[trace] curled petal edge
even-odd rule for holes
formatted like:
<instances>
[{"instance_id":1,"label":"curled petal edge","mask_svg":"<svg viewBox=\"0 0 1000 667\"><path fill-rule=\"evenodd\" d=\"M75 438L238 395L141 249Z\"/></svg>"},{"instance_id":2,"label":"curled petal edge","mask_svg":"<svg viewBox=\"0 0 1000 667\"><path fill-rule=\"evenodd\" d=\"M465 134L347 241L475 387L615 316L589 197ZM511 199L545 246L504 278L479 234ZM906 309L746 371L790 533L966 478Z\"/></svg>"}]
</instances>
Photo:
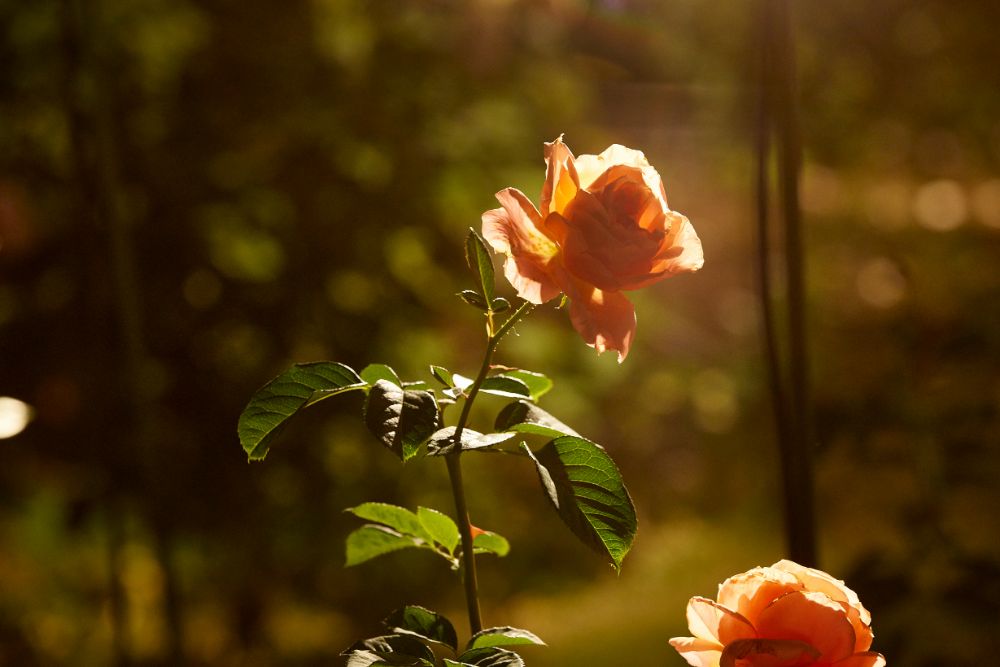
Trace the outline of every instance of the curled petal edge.
<instances>
[{"instance_id":1,"label":"curled petal edge","mask_svg":"<svg viewBox=\"0 0 1000 667\"><path fill-rule=\"evenodd\" d=\"M486 211L482 216L482 230L484 238L496 251L505 254L504 275L522 298L537 305L556 297L562 290L552 277L548 267L558 252L558 246L541 228L541 218L531 202L524 194L513 188L507 188L497 193L497 198L503 207Z\"/></svg>"},{"instance_id":2,"label":"curled petal edge","mask_svg":"<svg viewBox=\"0 0 1000 667\"><path fill-rule=\"evenodd\" d=\"M608 350L617 350L619 363L623 362L629 351L636 327L636 319L633 305L622 293L613 291L603 291L576 279L569 279L567 285L566 293L570 300L570 312L571 322L586 344L594 348L600 354Z\"/></svg>"},{"instance_id":3,"label":"curled petal edge","mask_svg":"<svg viewBox=\"0 0 1000 667\"><path fill-rule=\"evenodd\" d=\"M676 637L669 640L670 645L675 649L688 664L694 667L714 667L718 665L721 654L724 647L718 643L693 637Z\"/></svg>"}]
</instances>

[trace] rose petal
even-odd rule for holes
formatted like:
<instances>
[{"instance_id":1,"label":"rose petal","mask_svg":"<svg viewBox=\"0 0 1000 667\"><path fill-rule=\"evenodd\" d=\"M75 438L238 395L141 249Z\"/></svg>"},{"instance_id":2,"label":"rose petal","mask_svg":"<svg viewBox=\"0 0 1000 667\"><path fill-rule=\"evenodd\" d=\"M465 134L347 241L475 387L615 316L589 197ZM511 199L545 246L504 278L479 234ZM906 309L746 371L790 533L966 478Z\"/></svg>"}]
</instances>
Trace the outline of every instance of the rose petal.
<instances>
[{"instance_id":1,"label":"rose petal","mask_svg":"<svg viewBox=\"0 0 1000 667\"><path fill-rule=\"evenodd\" d=\"M543 186L540 203L542 217L546 216L551 212L562 213L576 195L580 187L577 173L572 152L562 141L562 135L553 142L544 144L544 155L546 163L546 178Z\"/></svg>"},{"instance_id":2,"label":"rose petal","mask_svg":"<svg viewBox=\"0 0 1000 667\"><path fill-rule=\"evenodd\" d=\"M835 601L842 603L855 631L856 639L854 651L859 652L867 651L872 644L873 634L870 627L871 621L871 615L862 605L856 593L846 586L844 582L831 576L823 571L803 566L789 560L781 560L771 567L790 573L803 583L807 589L822 592Z\"/></svg>"},{"instance_id":3,"label":"rose petal","mask_svg":"<svg viewBox=\"0 0 1000 667\"><path fill-rule=\"evenodd\" d=\"M704 265L704 256L701 242L689 220L681 214L670 210L667 214L667 223L670 227L670 231L663 245L664 253L660 256L661 262L656 265L655 270L664 272L667 276L687 272L693 272L699 270Z\"/></svg>"},{"instance_id":4,"label":"rose petal","mask_svg":"<svg viewBox=\"0 0 1000 667\"><path fill-rule=\"evenodd\" d=\"M736 667L738 660L742 666L748 663L754 667L810 667L820 656L820 652L814 647L805 642L793 640L757 639L742 639L727 645L720 658L720 667Z\"/></svg>"},{"instance_id":5,"label":"rose petal","mask_svg":"<svg viewBox=\"0 0 1000 667\"><path fill-rule=\"evenodd\" d=\"M601 353L607 350L616 350L618 354L618 361L622 362L627 356L636 327L636 319L634 309L630 301L619 292L600 290L579 280L567 276L567 280L561 282L570 301L570 315L572 324L586 343Z\"/></svg>"},{"instance_id":6,"label":"rose petal","mask_svg":"<svg viewBox=\"0 0 1000 667\"><path fill-rule=\"evenodd\" d=\"M621 220L611 220L608 209L596 195L582 190L565 210L565 217L552 214L545 221L546 230L562 244L565 267L577 277L603 290L621 291L657 281L663 275L654 275L654 263L664 237L664 233L639 228L634 222L622 224ZM642 185L643 190L634 194L656 205L654 200ZM641 214L644 207L642 201L636 201L634 207L637 214ZM621 216L623 207L618 207L614 212ZM565 226L565 232L558 231Z\"/></svg>"},{"instance_id":7,"label":"rose petal","mask_svg":"<svg viewBox=\"0 0 1000 667\"><path fill-rule=\"evenodd\" d=\"M696 638L712 641L717 641L723 645L727 645L736 640L741 639L756 638L757 634L752 624L745 618L739 614L707 598L695 597L689 601L686 612L689 629Z\"/></svg>"},{"instance_id":8,"label":"rose petal","mask_svg":"<svg viewBox=\"0 0 1000 667\"><path fill-rule=\"evenodd\" d=\"M758 567L729 578L720 585L717 600L726 607L735 610L753 623L763 609L776 599L790 592L802 589L802 585L793 575L777 569Z\"/></svg>"},{"instance_id":9,"label":"rose petal","mask_svg":"<svg viewBox=\"0 0 1000 667\"><path fill-rule=\"evenodd\" d=\"M599 177L612 167L616 165L622 165L640 168L651 168L643 152L617 144L612 144L599 155L582 154L576 160L576 165L579 176L581 187L588 188L597 181Z\"/></svg>"},{"instance_id":10,"label":"rose petal","mask_svg":"<svg viewBox=\"0 0 1000 667\"><path fill-rule=\"evenodd\" d=\"M874 652L865 652L855 654L835 663L835 667L885 667L886 663L886 659L881 654Z\"/></svg>"},{"instance_id":11,"label":"rose petal","mask_svg":"<svg viewBox=\"0 0 1000 667\"><path fill-rule=\"evenodd\" d=\"M669 640L670 645L691 665L695 667L717 667L723 649L722 645L709 641L692 637L676 637Z\"/></svg>"},{"instance_id":12,"label":"rose petal","mask_svg":"<svg viewBox=\"0 0 1000 667\"><path fill-rule=\"evenodd\" d=\"M797 591L782 596L763 609L753 622L760 638L802 640L820 651L825 662L830 663L854 654L855 632L841 605L823 593L810 591Z\"/></svg>"},{"instance_id":13,"label":"rose petal","mask_svg":"<svg viewBox=\"0 0 1000 667\"><path fill-rule=\"evenodd\" d=\"M497 251L505 254L504 274L522 299L539 304L556 297L562 290L549 274L548 265L559 251L557 245L541 229L541 218L534 206L523 193L513 188L506 188L495 195L503 207L485 212L482 216L482 231L484 239Z\"/></svg>"}]
</instances>

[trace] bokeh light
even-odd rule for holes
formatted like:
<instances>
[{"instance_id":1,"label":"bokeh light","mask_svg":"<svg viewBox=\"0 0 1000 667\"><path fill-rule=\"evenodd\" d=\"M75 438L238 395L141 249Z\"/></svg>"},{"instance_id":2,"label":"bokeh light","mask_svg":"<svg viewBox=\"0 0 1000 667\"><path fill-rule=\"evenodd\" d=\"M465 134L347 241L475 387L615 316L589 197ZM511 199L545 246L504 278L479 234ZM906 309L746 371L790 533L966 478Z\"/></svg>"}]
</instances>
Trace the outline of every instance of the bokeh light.
<instances>
[{"instance_id":1,"label":"bokeh light","mask_svg":"<svg viewBox=\"0 0 1000 667\"><path fill-rule=\"evenodd\" d=\"M19 434L28 426L34 415L32 407L20 400L10 397L0 396L0 439L10 438Z\"/></svg>"}]
</instances>

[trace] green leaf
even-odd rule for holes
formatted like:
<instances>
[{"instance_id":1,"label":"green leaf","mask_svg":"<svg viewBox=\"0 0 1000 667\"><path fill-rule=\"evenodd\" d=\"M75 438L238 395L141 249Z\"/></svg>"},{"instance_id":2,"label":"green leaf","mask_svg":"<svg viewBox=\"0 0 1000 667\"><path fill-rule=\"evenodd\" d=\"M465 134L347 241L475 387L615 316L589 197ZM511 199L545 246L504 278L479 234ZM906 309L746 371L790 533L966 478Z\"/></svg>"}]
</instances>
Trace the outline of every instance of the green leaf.
<instances>
[{"instance_id":1,"label":"green leaf","mask_svg":"<svg viewBox=\"0 0 1000 667\"><path fill-rule=\"evenodd\" d=\"M480 648L519 645L545 645L544 641L529 631L509 626L504 626L484 629L472 636L467 645L468 650Z\"/></svg>"},{"instance_id":2,"label":"green leaf","mask_svg":"<svg viewBox=\"0 0 1000 667\"><path fill-rule=\"evenodd\" d=\"M509 431L542 435L553 438L566 435L579 436L574 430L550 414L533 404L523 401L508 404L497 416L494 427L500 431Z\"/></svg>"},{"instance_id":3,"label":"green leaf","mask_svg":"<svg viewBox=\"0 0 1000 667\"><path fill-rule=\"evenodd\" d=\"M297 364L268 383L254 394L239 418L238 433L241 444L251 460L259 460L265 457L272 441L280 432L287 421L302 409L318 401L343 392L366 388L367 384L348 365L332 362L316 362L304 364Z\"/></svg>"},{"instance_id":4,"label":"green leaf","mask_svg":"<svg viewBox=\"0 0 1000 667\"><path fill-rule=\"evenodd\" d=\"M381 656L376 653L368 651L357 651L347 654L348 660L345 667L434 667L434 663L423 658L419 658L402 654L389 654L385 656Z\"/></svg>"},{"instance_id":5,"label":"green leaf","mask_svg":"<svg viewBox=\"0 0 1000 667\"><path fill-rule=\"evenodd\" d=\"M563 521L582 542L599 553L609 556L615 569L620 571L621 563L631 546L637 527L634 507L617 467L602 447L583 438L571 436L563 436L553 440L535 454L525 447L535 462L543 489Z\"/></svg>"},{"instance_id":6,"label":"green leaf","mask_svg":"<svg viewBox=\"0 0 1000 667\"><path fill-rule=\"evenodd\" d=\"M445 667L476 667L473 665L468 664L470 663L460 662L456 661L445 658L444 663Z\"/></svg>"},{"instance_id":7,"label":"green leaf","mask_svg":"<svg viewBox=\"0 0 1000 667\"><path fill-rule=\"evenodd\" d=\"M345 654L348 658L346 667L370 667L385 664L379 655L368 651L354 651Z\"/></svg>"},{"instance_id":8,"label":"green leaf","mask_svg":"<svg viewBox=\"0 0 1000 667\"><path fill-rule=\"evenodd\" d=\"M467 303L481 310L485 311L489 310L489 306L480 293L474 290L463 290L458 295Z\"/></svg>"},{"instance_id":9,"label":"green leaf","mask_svg":"<svg viewBox=\"0 0 1000 667\"><path fill-rule=\"evenodd\" d=\"M454 521L448 516L435 510L424 507L418 507L417 516L424 530L430 535L434 542L441 545L453 554L460 540L459 531Z\"/></svg>"},{"instance_id":10,"label":"green leaf","mask_svg":"<svg viewBox=\"0 0 1000 667\"><path fill-rule=\"evenodd\" d=\"M474 384L474 379L466 377L457 373L453 373L452 378L454 386L459 389L463 392Z\"/></svg>"},{"instance_id":11,"label":"green leaf","mask_svg":"<svg viewBox=\"0 0 1000 667\"><path fill-rule=\"evenodd\" d=\"M541 397L552 389L554 383L551 379L541 373L520 369L509 369L504 371L498 376L505 377L511 377L521 381L528 387L532 401L537 402Z\"/></svg>"},{"instance_id":12,"label":"green leaf","mask_svg":"<svg viewBox=\"0 0 1000 667\"><path fill-rule=\"evenodd\" d=\"M488 531L476 535L473 540L473 544L475 553L491 553L504 558L509 552L510 548L509 543L505 538L498 534Z\"/></svg>"},{"instance_id":13,"label":"green leaf","mask_svg":"<svg viewBox=\"0 0 1000 667\"><path fill-rule=\"evenodd\" d=\"M454 382L451 371L443 367L435 365L430 365L430 371L433 377L446 387L450 387L454 386Z\"/></svg>"},{"instance_id":14,"label":"green leaf","mask_svg":"<svg viewBox=\"0 0 1000 667\"><path fill-rule=\"evenodd\" d=\"M421 547L426 546L423 542L411 536L403 535L397 531L382 525L366 524L349 534L346 541L346 557L345 566L354 566L376 557L406 548Z\"/></svg>"},{"instance_id":15,"label":"green leaf","mask_svg":"<svg viewBox=\"0 0 1000 667\"><path fill-rule=\"evenodd\" d=\"M462 443L461 450L485 449L493 447L514 437L516 433L499 433L483 434L471 429L465 428L462 433L461 439ZM455 426L449 426L435 432L431 437L428 443L428 454L432 456L438 456L450 453L454 448Z\"/></svg>"},{"instance_id":16,"label":"green leaf","mask_svg":"<svg viewBox=\"0 0 1000 667\"><path fill-rule=\"evenodd\" d=\"M431 391L431 386L427 382L423 381L404 381L401 386L404 390L421 391Z\"/></svg>"},{"instance_id":17,"label":"green leaf","mask_svg":"<svg viewBox=\"0 0 1000 667\"><path fill-rule=\"evenodd\" d=\"M501 313L505 312L511 308L511 304L509 300L505 298L501 297L496 297L491 303L491 310L495 313Z\"/></svg>"},{"instance_id":18,"label":"green leaf","mask_svg":"<svg viewBox=\"0 0 1000 667\"><path fill-rule=\"evenodd\" d=\"M437 429L439 416L434 395L426 391L404 390L386 380L378 380L370 389L365 408L365 422L371 432L404 462L416 455L420 447Z\"/></svg>"},{"instance_id":19,"label":"green leaf","mask_svg":"<svg viewBox=\"0 0 1000 667\"><path fill-rule=\"evenodd\" d=\"M363 519L383 524L405 535L421 538L430 544L434 538L426 529L416 514L405 508L385 503L369 502L345 510Z\"/></svg>"},{"instance_id":20,"label":"green leaf","mask_svg":"<svg viewBox=\"0 0 1000 667\"><path fill-rule=\"evenodd\" d=\"M481 392L499 396L517 398L531 398L531 392L527 384L519 379L502 375L498 375L485 378L480 387Z\"/></svg>"},{"instance_id":21,"label":"green leaf","mask_svg":"<svg viewBox=\"0 0 1000 667\"><path fill-rule=\"evenodd\" d=\"M379 380L385 380L399 387L404 385L394 370L390 367L384 364L370 364L359 373L361 378L370 385L374 385Z\"/></svg>"},{"instance_id":22,"label":"green leaf","mask_svg":"<svg viewBox=\"0 0 1000 667\"><path fill-rule=\"evenodd\" d=\"M457 634L451 622L443 616L420 606L409 605L395 611L383 622L392 632L412 635L433 642L448 646L453 650L457 650Z\"/></svg>"},{"instance_id":23,"label":"green leaf","mask_svg":"<svg viewBox=\"0 0 1000 667\"><path fill-rule=\"evenodd\" d=\"M511 651L495 647L485 647L468 650L459 657L460 663L472 665L479 667L525 667L524 661L518 654Z\"/></svg>"},{"instance_id":24,"label":"green leaf","mask_svg":"<svg viewBox=\"0 0 1000 667\"><path fill-rule=\"evenodd\" d=\"M375 667L380 665L433 667L435 658L432 650L414 637L407 634L393 634L361 640L352 645L341 655L358 656L357 662L348 661L349 666L356 664L360 667ZM364 662L374 655L377 661Z\"/></svg>"},{"instance_id":25,"label":"green leaf","mask_svg":"<svg viewBox=\"0 0 1000 667\"><path fill-rule=\"evenodd\" d=\"M471 227L466 240L466 261L478 283L478 291L486 303L490 303L494 300L495 280L492 255L486 246L485 240Z\"/></svg>"}]
</instances>

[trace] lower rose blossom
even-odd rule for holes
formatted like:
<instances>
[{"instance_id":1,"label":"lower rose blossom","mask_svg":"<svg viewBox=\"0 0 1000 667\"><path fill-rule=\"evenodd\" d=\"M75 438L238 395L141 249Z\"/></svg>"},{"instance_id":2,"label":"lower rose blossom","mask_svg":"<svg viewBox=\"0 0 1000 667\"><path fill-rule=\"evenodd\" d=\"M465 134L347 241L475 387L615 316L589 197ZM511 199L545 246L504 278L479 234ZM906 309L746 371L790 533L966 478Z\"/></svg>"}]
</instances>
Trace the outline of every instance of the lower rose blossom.
<instances>
[{"instance_id":1,"label":"lower rose blossom","mask_svg":"<svg viewBox=\"0 0 1000 667\"><path fill-rule=\"evenodd\" d=\"M689 629L694 636L672 638L670 643L690 665L697 667L884 667L886 663L884 656L869 650L873 639L870 614L861 604L856 594L842 582L819 570L804 567L787 559L768 567L759 567L729 578L720 585L716 602L702 597L691 598L687 610Z\"/></svg>"}]
</instances>

